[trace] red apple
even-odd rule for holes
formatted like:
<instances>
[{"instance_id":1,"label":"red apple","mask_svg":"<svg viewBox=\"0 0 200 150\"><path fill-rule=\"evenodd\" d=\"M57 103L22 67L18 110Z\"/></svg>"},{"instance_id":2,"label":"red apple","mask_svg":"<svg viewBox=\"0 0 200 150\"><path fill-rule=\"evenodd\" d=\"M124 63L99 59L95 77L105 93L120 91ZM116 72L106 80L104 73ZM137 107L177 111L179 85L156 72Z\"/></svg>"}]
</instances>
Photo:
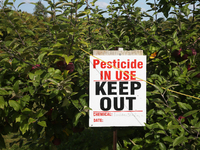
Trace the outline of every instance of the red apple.
<instances>
[{"instance_id":1,"label":"red apple","mask_svg":"<svg viewBox=\"0 0 200 150\"><path fill-rule=\"evenodd\" d=\"M181 55L182 48L178 49L180 50L176 50L173 52L173 56L178 57L182 56ZM195 49L194 48L190 48L191 52L192 55L196 55L197 53ZM186 60L187 59L189 54L184 54L182 57L183 60Z\"/></svg>"},{"instance_id":2,"label":"red apple","mask_svg":"<svg viewBox=\"0 0 200 150\"><path fill-rule=\"evenodd\" d=\"M185 119L185 117L181 116L179 116L178 119L179 121L183 119Z\"/></svg>"},{"instance_id":3,"label":"red apple","mask_svg":"<svg viewBox=\"0 0 200 150\"><path fill-rule=\"evenodd\" d=\"M74 133L78 133L83 131L84 129L84 127L73 127L72 130Z\"/></svg>"},{"instance_id":4,"label":"red apple","mask_svg":"<svg viewBox=\"0 0 200 150\"><path fill-rule=\"evenodd\" d=\"M51 108L46 114L47 116L51 116L53 109Z\"/></svg>"},{"instance_id":5,"label":"red apple","mask_svg":"<svg viewBox=\"0 0 200 150\"><path fill-rule=\"evenodd\" d=\"M55 139L51 142L55 145L60 145L61 144L61 140L58 138L53 138Z\"/></svg>"},{"instance_id":6,"label":"red apple","mask_svg":"<svg viewBox=\"0 0 200 150\"><path fill-rule=\"evenodd\" d=\"M200 73L195 76L195 77L200 78Z\"/></svg>"},{"instance_id":7,"label":"red apple","mask_svg":"<svg viewBox=\"0 0 200 150\"><path fill-rule=\"evenodd\" d=\"M179 116L178 119L180 122L185 123L186 119L185 117L181 116Z\"/></svg>"},{"instance_id":8,"label":"red apple","mask_svg":"<svg viewBox=\"0 0 200 150\"><path fill-rule=\"evenodd\" d=\"M188 65L187 68L188 71L195 69L195 67L190 68L191 66L192 65Z\"/></svg>"},{"instance_id":9,"label":"red apple","mask_svg":"<svg viewBox=\"0 0 200 150\"><path fill-rule=\"evenodd\" d=\"M171 54L174 56L179 58L180 56L181 58L181 54L182 48L178 49L180 50L176 50Z\"/></svg>"},{"instance_id":10,"label":"red apple","mask_svg":"<svg viewBox=\"0 0 200 150\"><path fill-rule=\"evenodd\" d=\"M188 54L184 54L182 57L183 60L186 60L188 58Z\"/></svg>"},{"instance_id":11,"label":"red apple","mask_svg":"<svg viewBox=\"0 0 200 150\"><path fill-rule=\"evenodd\" d=\"M194 55L198 54L197 53L195 49L193 48L189 49L191 50L191 54ZM188 54L184 54L182 57L184 61L185 60L188 58Z\"/></svg>"},{"instance_id":12,"label":"red apple","mask_svg":"<svg viewBox=\"0 0 200 150\"><path fill-rule=\"evenodd\" d=\"M191 48L192 54L192 55L196 55L197 53L195 49L193 48Z\"/></svg>"},{"instance_id":13,"label":"red apple","mask_svg":"<svg viewBox=\"0 0 200 150\"><path fill-rule=\"evenodd\" d=\"M37 64L33 66L32 65L31 71L36 69L41 67L39 66L41 65Z\"/></svg>"},{"instance_id":14,"label":"red apple","mask_svg":"<svg viewBox=\"0 0 200 150\"><path fill-rule=\"evenodd\" d=\"M74 70L74 65L71 61L65 68L65 70L69 70L69 73L72 73Z\"/></svg>"},{"instance_id":15,"label":"red apple","mask_svg":"<svg viewBox=\"0 0 200 150\"><path fill-rule=\"evenodd\" d=\"M179 51L177 50L174 51L172 55L176 57L180 57L180 53L181 49Z\"/></svg>"},{"instance_id":16,"label":"red apple","mask_svg":"<svg viewBox=\"0 0 200 150\"><path fill-rule=\"evenodd\" d=\"M61 68L65 66L66 64L66 62L64 61L58 61L56 64L58 68Z\"/></svg>"}]
</instances>

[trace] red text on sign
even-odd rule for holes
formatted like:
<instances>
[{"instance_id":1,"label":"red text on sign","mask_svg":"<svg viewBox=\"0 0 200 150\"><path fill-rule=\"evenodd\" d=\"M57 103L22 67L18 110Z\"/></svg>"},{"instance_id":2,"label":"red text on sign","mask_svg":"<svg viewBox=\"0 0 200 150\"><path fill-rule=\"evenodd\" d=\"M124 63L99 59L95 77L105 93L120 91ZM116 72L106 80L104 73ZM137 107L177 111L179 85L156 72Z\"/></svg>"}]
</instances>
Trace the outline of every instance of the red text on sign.
<instances>
[{"instance_id":1,"label":"red text on sign","mask_svg":"<svg viewBox=\"0 0 200 150\"><path fill-rule=\"evenodd\" d=\"M120 61L120 59L115 60L111 61L106 62L108 63L98 60L99 59L94 59L93 62L93 68L97 68L95 67L99 65L102 69L108 68L109 69L113 68L111 67L114 66L114 68L119 68L126 69L124 68L130 69L128 68L134 69L139 68L137 69L142 69L143 67L143 63L142 61L138 61L135 59L132 61L129 60L131 59L127 59L127 61Z\"/></svg>"},{"instance_id":2,"label":"red text on sign","mask_svg":"<svg viewBox=\"0 0 200 150\"><path fill-rule=\"evenodd\" d=\"M99 119L94 119L94 122L103 122L103 119L101 118L97 118Z\"/></svg>"},{"instance_id":3,"label":"red text on sign","mask_svg":"<svg viewBox=\"0 0 200 150\"><path fill-rule=\"evenodd\" d=\"M108 112L95 112L94 111L93 116L112 116L112 113Z\"/></svg>"},{"instance_id":4,"label":"red text on sign","mask_svg":"<svg viewBox=\"0 0 200 150\"><path fill-rule=\"evenodd\" d=\"M117 80L136 80L135 75L136 77L136 71L123 71L125 72L120 71L116 71L115 74L116 81ZM100 80L111 80L111 71L100 71Z\"/></svg>"}]
</instances>

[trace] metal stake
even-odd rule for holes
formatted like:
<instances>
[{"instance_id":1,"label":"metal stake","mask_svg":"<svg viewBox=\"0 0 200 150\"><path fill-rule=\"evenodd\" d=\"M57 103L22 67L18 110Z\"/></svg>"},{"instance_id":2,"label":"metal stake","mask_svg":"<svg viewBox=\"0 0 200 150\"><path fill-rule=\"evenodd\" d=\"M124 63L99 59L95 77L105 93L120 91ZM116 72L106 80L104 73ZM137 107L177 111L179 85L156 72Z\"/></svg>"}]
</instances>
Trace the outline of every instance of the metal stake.
<instances>
[{"instance_id":1,"label":"metal stake","mask_svg":"<svg viewBox=\"0 0 200 150\"><path fill-rule=\"evenodd\" d=\"M117 128L114 128L113 133L113 150L117 150Z\"/></svg>"}]
</instances>

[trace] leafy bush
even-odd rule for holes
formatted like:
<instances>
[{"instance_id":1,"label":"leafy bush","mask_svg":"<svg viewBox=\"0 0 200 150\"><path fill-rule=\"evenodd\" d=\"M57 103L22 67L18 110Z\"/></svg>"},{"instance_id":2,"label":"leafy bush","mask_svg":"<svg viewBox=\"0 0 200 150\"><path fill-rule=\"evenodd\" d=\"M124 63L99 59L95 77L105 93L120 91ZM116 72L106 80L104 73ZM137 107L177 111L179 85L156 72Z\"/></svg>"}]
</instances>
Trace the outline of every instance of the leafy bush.
<instances>
[{"instance_id":1,"label":"leafy bush","mask_svg":"<svg viewBox=\"0 0 200 150\"><path fill-rule=\"evenodd\" d=\"M134 7L135 1L114 1L108 6L107 10L111 16L108 18L103 17L104 10L90 6L96 2L94 0L91 4L82 0L71 3L67 1L60 1L56 3L47 0L52 11L47 10L36 17L30 14L11 9L7 6L13 6L13 3L6 0L0 3L0 48L1 48L0 59L0 145L2 149L5 145L2 135L6 135L12 132L18 132L29 141L30 148L50 149L48 148L69 149L110 149L112 146L112 130L103 128L94 129L88 128L88 108L89 56L80 49L83 49L91 53L93 49L105 49L110 50L119 47L129 50L142 49L147 57L147 81L155 85L147 84L147 123L145 127L141 128L133 127L127 128L120 128L118 138L118 147L128 149L198 149L200 142L198 137L200 125L199 118L199 99L194 98L199 96L199 80L200 74L199 61L199 27L198 23L199 17L199 8L189 9L189 4L196 4L196 1L190 1L186 2L178 1L158 1L158 4L149 4L155 6L151 11L161 12L165 15L166 19L161 18L155 19L145 12L141 12L140 8ZM49 13L51 17L47 18L41 14ZM56 12L63 10L62 14L56 15ZM146 17L150 17L148 21L141 20ZM81 7L86 7L81 13L80 9ZM170 13L170 6L174 8ZM181 93L174 93L172 90L176 91ZM168 16L173 13L174 17ZM189 98L188 94L194 96Z\"/></svg>"}]
</instances>

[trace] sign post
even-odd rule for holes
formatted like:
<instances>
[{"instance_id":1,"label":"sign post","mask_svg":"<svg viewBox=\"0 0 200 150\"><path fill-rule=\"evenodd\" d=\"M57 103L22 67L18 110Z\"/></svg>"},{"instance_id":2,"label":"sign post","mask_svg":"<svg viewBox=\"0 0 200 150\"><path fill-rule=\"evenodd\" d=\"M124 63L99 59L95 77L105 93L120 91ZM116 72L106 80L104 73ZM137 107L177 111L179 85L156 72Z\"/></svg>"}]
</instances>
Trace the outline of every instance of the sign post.
<instances>
[{"instance_id":1,"label":"sign post","mask_svg":"<svg viewBox=\"0 0 200 150\"><path fill-rule=\"evenodd\" d=\"M89 127L116 127L139 126L144 126L146 122L146 65L146 56L143 56L143 50L123 51L123 49L119 49L119 51L110 51L94 50L92 54L98 58L90 56L90 94L89 107L93 110L90 110L89 115ZM113 130L113 142L116 141L117 135L117 130ZM113 145L113 149L117 145Z\"/></svg>"}]
</instances>

